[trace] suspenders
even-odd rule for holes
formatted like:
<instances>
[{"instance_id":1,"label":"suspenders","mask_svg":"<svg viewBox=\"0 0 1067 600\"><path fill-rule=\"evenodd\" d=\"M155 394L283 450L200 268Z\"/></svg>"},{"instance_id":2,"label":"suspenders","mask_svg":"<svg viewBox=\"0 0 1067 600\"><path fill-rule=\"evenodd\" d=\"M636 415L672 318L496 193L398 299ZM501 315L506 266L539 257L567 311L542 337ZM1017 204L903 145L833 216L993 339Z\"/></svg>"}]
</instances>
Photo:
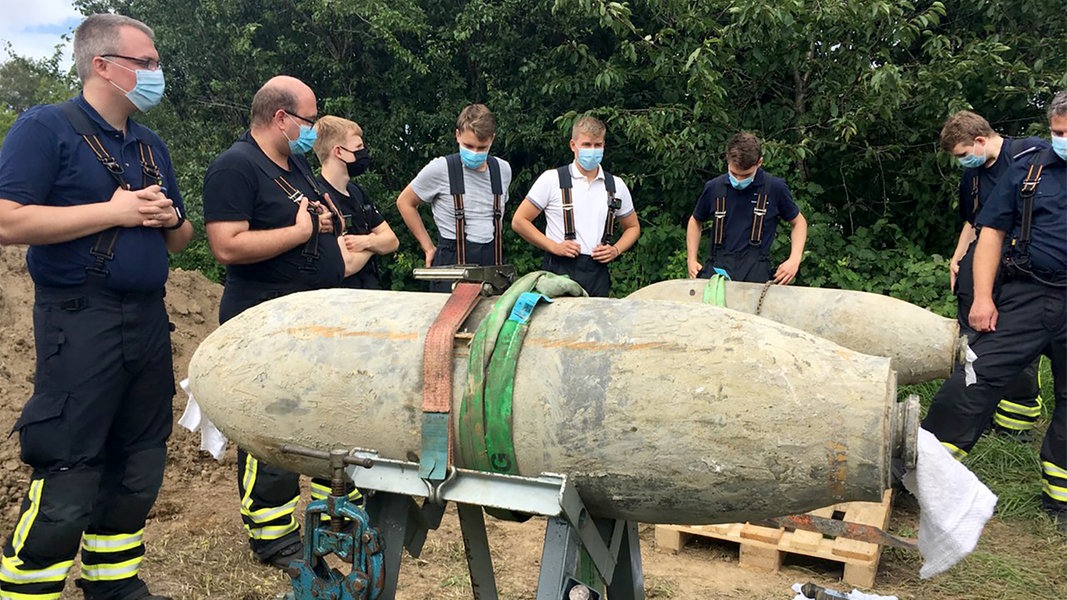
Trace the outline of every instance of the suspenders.
<instances>
[{"instance_id":1,"label":"suspenders","mask_svg":"<svg viewBox=\"0 0 1067 600\"><path fill-rule=\"evenodd\" d=\"M1048 161L1051 150L1036 153L1031 160L1028 172L1019 190L1019 198L1022 202L1020 236L1012 239L1009 250L1004 257L1004 264L1010 276L1020 273L1046 285L1057 288L1067 288L1067 273L1038 271L1033 268L1029 251L1029 244L1031 240L1034 203L1034 196L1041 180L1044 163Z\"/></svg>"},{"instance_id":2,"label":"suspenders","mask_svg":"<svg viewBox=\"0 0 1067 600\"><path fill-rule=\"evenodd\" d=\"M132 185L126 181L122 164L109 154L99 139L97 128L81 108L72 101L56 104L77 133L82 137L97 159L122 189L133 190ZM99 233L90 250L94 263L86 268L89 272L103 276L108 274L107 262L114 259L114 250L121 228L113 227ZM154 158L151 146L139 140L139 155L142 172L142 188L153 184L162 185L162 177Z\"/></svg>"},{"instance_id":3,"label":"suspenders","mask_svg":"<svg viewBox=\"0 0 1067 600\"><path fill-rule=\"evenodd\" d=\"M1033 202L1033 197L1040 182L1044 164L1036 164L1032 162L1029 166L1028 174L1022 183L1019 194L1023 204L1021 229L1018 244L1022 253L1027 254L1032 232ZM1042 156L1039 154L1036 158ZM1013 239L1013 247L1015 242Z\"/></svg>"},{"instance_id":4,"label":"suspenders","mask_svg":"<svg viewBox=\"0 0 1067 600\"><path fill-rule=\"evenodd\" d=\"M256 148L252 154L252 158L261 171L279 187L290 201L297 203L305 194L289 182L281 172L281 168L268 158L263 152ZM298 269L303 272L317 272L318 268L317 262L320 257L318 248L319 234L318 220L324 215L312 215L315 217L311 236L305 245L301 253L305 260L305 264ZM294 157L292 163L294 167L309 184L318 200L327 204L332 213L337 214L337 209L326 197L318 185L303 168L299 160ZM345 227L341 218L341 228Z\"/></svg>"},{"instance_id":5,"label":"suspenders","mask_svg":"<svg viewBox=\"0 0 1067 600\"><path fill-rule=\"evenodd\" d=\"M762 237L764 220L767 210L768 194L757 194L757 200L756 205L753 210L753 220L750 235L749 244L755 246L760 245Z\"/></svg>"},{"instance_id":6,"label":"suspenders","mask_svg":"<svg viewBox=\"0 0 1067 600\"><path fill-rule=\"evenodd\" d=\"M564 240L576 240L576 234L574 220L572 191L573 185L569 164L556 169L561 191L564 227ZM617 198L615 181L614 177L604 170L605 187L607 194L607 202L608 210L601 240L602 245L611 243L614 234L615 214L621 207L621 200Z\"/></svg>"},{"instance_id":7,"label":"suspenders","mask_svg":"<svg viewBox=\"0 0 1067 600\"><path fill-rule=\"evenodd\" d=\"M455 219L457 264L466 264L466 251L465 212L463 202L465 190L463 166L458 153L446 156L450 191L453 198L453 204ZM494 198L493 206L494 242L494 264L500 265L503 261L502 222L502 203L503 189L499 163L495 157L489 156L487 161L490 177L491 188Z\"/></svg>"},{"instance_id":8,"label":"suspenders","mask_svg":"<svg viewBox=\"0 0 1067 600\"><path fill-rule=\"evenodd\" d=\"M715 248L721 248L724 242L727 211L727 201L725 183L721 182L717 185L716 191L713 232L713 244ZM753 214L749 243L752 246L759 246L762 241L763 228L769 199L769 194L757 194Z\"/></svg>"}]
</instances>

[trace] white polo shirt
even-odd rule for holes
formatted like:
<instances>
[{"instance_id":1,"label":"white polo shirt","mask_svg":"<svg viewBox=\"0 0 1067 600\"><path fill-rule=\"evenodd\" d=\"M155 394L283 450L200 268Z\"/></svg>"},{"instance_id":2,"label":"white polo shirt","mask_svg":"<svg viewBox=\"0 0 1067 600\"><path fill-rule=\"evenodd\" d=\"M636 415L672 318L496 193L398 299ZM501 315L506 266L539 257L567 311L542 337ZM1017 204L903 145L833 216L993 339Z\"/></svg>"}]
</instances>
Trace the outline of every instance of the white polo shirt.
<instances>
[{"instance_id":1,"label":"white polo shirt","mask_svg":"<svg viewBox=\"0 0 1067 600\"><path fill-rule=\"evenodd\" d=\"M603 169L599 167L594 180L588 181L573 162L569 164L572 181L572 195L575 231L581 254L591 255L594 247L601 243L608 211L606 190ZM535 182L525 198L544 212L546 219L546 236L556 242L564 241L564 225L561 188L557 171L553 169L544 172ZM616 195L622 205L615 215L616 221L633 213L634 207L629 189L619 177L612 175L615 181Z\"/></svg>"}]
</instances>

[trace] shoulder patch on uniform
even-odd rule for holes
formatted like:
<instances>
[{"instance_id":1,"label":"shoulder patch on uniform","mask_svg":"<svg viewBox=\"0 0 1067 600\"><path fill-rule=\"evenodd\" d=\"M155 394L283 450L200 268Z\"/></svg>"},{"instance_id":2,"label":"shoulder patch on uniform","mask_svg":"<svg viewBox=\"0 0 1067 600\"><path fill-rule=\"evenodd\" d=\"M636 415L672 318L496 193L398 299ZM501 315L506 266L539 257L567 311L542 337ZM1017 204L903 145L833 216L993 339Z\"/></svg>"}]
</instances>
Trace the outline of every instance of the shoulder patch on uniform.
<instances>
[{"instance_id":1,"label":"shoulder patch on uniform","mask_svg":"<svg viewBox=\"0 0 1067 600\"><path fill-rule=\"evenodd\" d=\"M1016 160L1031 153L1039 151L1041 149L1037 146L1032 146L1022 151L1017 153L1012 156L1012 160Z\"/></svg>"}]
</instances>

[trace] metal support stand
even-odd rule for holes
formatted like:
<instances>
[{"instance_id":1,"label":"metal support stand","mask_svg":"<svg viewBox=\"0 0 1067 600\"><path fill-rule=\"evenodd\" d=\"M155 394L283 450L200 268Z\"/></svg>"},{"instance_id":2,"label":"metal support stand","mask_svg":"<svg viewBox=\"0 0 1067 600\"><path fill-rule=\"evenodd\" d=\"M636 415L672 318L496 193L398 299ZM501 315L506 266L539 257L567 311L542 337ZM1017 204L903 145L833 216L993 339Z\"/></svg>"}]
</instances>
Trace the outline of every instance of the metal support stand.
<instances>
[{"instance_id":1,"label":"metal support stand","mask_svg":"<svg viewBox=\"0 0 1067 600\"><path fill-rule=\"evenodd\" d=\"M385 580L382 598L395 596L402 551L405 547L412 556L419 557L428 530L438 528L446 504L454 501L457 505L474 598L478 600L496 600L498 595L482 509L490 508L548 517L536 600L604 599L605 590L610 600L644 600L643 576L636 522L590 517L574 487L562 475L544 474L538 477L523 477L457 469L444 481L434 485L419 477L419 463L381 459L374 451L356 449L351 454L352 458L373 460L373 469L348 468L347 472L357 487L368 497L367 510L384 541ZM426 499L420 507L415 501L416 497ZM592 566L588 569L580 568L583 560Z\"/></svg>"}]
</instances>

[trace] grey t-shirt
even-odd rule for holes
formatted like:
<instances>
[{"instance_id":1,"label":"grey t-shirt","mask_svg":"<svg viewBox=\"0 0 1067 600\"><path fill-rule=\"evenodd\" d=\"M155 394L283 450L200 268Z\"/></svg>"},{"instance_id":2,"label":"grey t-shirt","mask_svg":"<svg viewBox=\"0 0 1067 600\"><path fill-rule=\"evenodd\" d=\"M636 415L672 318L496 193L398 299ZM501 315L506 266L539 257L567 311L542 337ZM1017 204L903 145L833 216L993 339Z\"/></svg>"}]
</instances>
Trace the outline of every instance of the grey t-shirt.
<instances>
[{"instance_id":1,"label":"grey t-shirt","mask_svg":"<svg viewBox=\"0 0 1067 600\"><path fill-rule=\"evenodd\" d=\"M455 213L449 185L447 163L445 157L437 157L426 165L411 182L412 190L421 201L431 204L433 217L441 239L455 240ZM488 167L483 171L477 171L463 167L464 185L463 205L465 213L466 240L473 243L491 243L494 235L493 208L494 200ZM500 168L503 193L501 200L501 211L507 201L512 175L511 167L505 160L497 158Z\"/></svg>"}]
</instances>

